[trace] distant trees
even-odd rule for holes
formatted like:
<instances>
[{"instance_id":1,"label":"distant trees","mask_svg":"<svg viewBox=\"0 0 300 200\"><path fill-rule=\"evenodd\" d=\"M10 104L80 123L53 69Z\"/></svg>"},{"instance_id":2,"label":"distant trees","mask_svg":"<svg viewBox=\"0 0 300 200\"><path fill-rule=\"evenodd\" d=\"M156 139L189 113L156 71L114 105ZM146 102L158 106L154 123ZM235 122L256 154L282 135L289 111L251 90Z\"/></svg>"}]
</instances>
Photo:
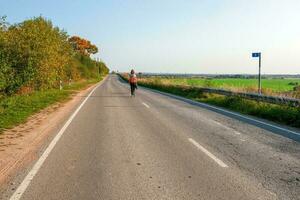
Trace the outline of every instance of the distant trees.
<instances>
[{"instance_id":1,"label":"distant trees","mask_svg":"<svg viewBox=\"0 0 300 200\"><path fill-rule=\"evenodd\" d=\"M65 31L53 26L52 22L42 17L38 17L24 21L18 24L10 25L6 22L5 17L0 17L0 94L11 94L20 90L25 87L37 90L57 87L59 80L66 80L70 78L74 80L78 79L95 77L99 76L98 64L90 58L90 54L94 54L98 52L98 48L89 41L76 36L70 38ZM107 69L106 64L104 68Z\"/></svg>"},{"instance_id":2,"label":"distant trees","mask_svg":"<svg viewBox=\"0 0 300 200\"><path fill-rule=\"evenodd\" d=\"M91 54L95 54L98 52L98 48L88 40L80 37L78 36L73 36L68 39L68 40L71 45L76 53L76 58L82 63L86 66L87 66L91 69L93 69L93 74L97 74L97 73L101 75L106 74L110 71L109 70L104 62L100 62L89 59ZM81 72L86 76L92 76L91 71L85 70L81 67L82 68Z\"/></svg>"},{"instance_id":3,"label":"distant trees","mask_svg":"<svg viewBox=\"0 0 300 200\"><path fill-rule=\"evenodd\" d=\"M97 65L99 68L99 73L103 75L110 73L109 72L109 70L105 63L100 61L101 62L97 62L98 64Z\"/></svg>"},{"instance_id":4,"label":"distant trees","mask_svg":"<svg viewBox=\"0 0 300 200\"><path fill-rule=\"evenodd\" d=\"M68 40L76 53L76 58L78 59L87 66L90 66L90 68L94 66L94 74L98 73L103 75L109 73L109 70L104 62L99 61L101 62L91 60L90 57L91 54L95 54L98 53L98 48L88 40L80 37L78 36L73 36L68 39ZM91 72L85 71L87 70L82 70L83 73L88 74Z\"/></svg>"}]
</instances>

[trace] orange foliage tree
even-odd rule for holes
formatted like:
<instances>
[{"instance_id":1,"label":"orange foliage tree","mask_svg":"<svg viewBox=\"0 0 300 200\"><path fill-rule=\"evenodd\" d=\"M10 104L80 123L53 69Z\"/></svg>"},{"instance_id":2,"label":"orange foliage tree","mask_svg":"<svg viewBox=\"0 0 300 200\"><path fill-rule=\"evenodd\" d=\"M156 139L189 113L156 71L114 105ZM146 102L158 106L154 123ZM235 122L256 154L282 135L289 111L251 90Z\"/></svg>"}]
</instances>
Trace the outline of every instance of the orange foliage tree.
<instances>
[{"instance_id":1,"label":"orange foliage tree","mask_svg":"<svg viewBox=\"0 0 300 200\"><path fill-rule=\"evenodd\" d=\"M87 56L89 56L91 54L96 54L98 52L98 48L88 40L81 38L77 36L73 36L69 38L69 41L74 49L75 50L81 54Z\"/></svg>"}]
</instances>

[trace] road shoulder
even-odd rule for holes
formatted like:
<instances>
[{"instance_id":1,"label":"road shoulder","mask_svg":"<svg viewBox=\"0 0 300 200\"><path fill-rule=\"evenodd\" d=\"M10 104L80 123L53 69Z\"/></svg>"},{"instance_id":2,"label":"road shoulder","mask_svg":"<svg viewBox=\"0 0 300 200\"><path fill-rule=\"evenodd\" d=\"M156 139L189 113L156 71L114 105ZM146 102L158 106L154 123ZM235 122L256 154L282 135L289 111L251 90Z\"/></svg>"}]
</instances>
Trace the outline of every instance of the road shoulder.
<instances>
[{"instance_id":1,"label":"road shoulder","mask_svg":"<svg viewBox=\"0 0 300 200\"><path fill-rule=\"evenodd\" d=\"M13 180L18 179L18 176L22 177L25 172L39 156L39 155L58 131L59 129L78 106L85 98L86 96L96 85L93 85L72 95L69 101L52 105L29 117L26 123L17 126L11 129L4 131L0 136L0 194L9 193L14 190L17 183L12 182Z\"/></svg>"}]
</instances>

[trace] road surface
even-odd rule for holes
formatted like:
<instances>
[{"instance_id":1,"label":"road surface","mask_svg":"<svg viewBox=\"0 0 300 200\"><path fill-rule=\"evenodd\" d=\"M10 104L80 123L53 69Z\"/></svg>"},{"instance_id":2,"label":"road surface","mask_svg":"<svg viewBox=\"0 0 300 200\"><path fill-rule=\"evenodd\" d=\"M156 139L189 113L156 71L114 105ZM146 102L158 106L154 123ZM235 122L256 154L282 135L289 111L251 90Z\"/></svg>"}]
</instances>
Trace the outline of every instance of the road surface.
<instances>
[{"instance_id":1,"label":"road surface","mask_svg":"<svg viewBox=\"0 0 300 200\"><path fill-rule=\"evenodd\" d=\"M135 98L129 96L129 90L128 85L122 83L116 75L110 75L86 100L59 138L40 166L32 170L35 176L22 183L17 189L12 199L32 200L57 199L90 199L135 199L139 200L146 199L226 199L230 200L239 199L300 199L300 146L298 142L197 106L140 88Z\"/></svg>"}]
</instances>

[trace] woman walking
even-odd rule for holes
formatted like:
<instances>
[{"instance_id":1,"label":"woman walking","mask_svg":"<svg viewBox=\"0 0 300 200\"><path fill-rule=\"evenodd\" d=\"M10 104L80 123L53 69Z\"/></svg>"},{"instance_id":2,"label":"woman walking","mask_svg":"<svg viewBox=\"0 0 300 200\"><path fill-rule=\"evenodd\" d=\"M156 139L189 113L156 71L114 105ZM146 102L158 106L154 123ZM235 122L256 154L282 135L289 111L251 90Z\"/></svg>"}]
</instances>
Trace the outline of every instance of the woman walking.
<instances>
[{"instance_id":1,"label":"woman walking","mask_svg":"<svg viewBox=\"0 0 300 200\"><path fill-rule=\"evenodd\" d=\"M137 77L133 69L132 69L129 75L129 82L131 90L131 96L135 96L135 89L137 89Z\"/></svg>"}]
</instances>

